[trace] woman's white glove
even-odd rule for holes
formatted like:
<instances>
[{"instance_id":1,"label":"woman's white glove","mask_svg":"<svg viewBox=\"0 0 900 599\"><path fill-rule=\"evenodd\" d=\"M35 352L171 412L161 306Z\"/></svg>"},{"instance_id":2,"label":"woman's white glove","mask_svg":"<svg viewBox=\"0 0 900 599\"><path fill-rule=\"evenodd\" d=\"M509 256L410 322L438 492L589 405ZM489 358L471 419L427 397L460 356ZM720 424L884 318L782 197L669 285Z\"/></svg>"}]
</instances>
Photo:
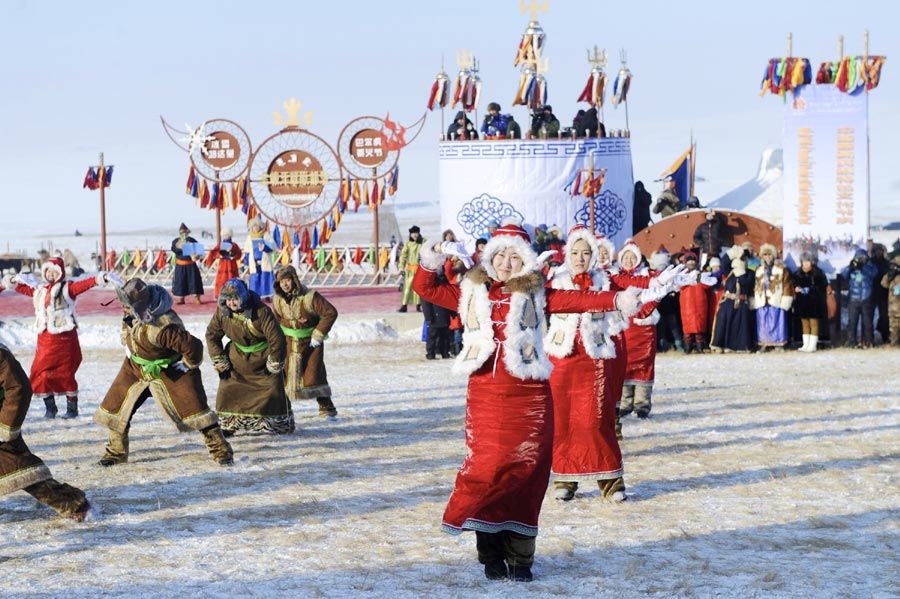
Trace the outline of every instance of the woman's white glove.
<instances>
[{"instance_id":1,"label":"woman's white glove","mask_svg":"<svg viewBox=\"0 0 900 599\"><path fill-rule=\"evenodd\" d=\"M318 339L314 338L311 338L309 345L311 348L315 348L320 346L322 345L322 341Z\"/></svg>"},{"instance_id":2,"label":"woman's white glove","mask_svg":"<svg viewBox=\"0 0 900 599\"><path fill-rule=\"evenodd\" d=\"M657 283L664 286L672 282L676 277L684 272L686 268L682 263L677 265L671 265L659 273L655 278Z\"/></svg>"},{"instance_id":3,"label":"woman's white glove","mask_svg":"<svg viewBox=\"0 0 900 599\"><path fill-rule=\"evenodd\" d=\"M623 316L628 317L632 316L640 310L641 304L640 295L645 290L635 287L629 287L624 290L617 293L615 297L615 307Z\"/></svg>"},{"instance_id":4,"label":"woman's white glove","mask_svg":"<svg viewBox=\"0 0 900 599\"><path fill-rule=\"evenodd\" d=\"M700 283L706 286L713 286L717 284L718 278L710 273L705 272L700 274Z\"/></svg>"},{"instance_id":5,"label":"woman's white glove","mask_svg":"<svg viewBox=\"0 0 900 599\"><path fill-rule=\"evenodd\" d=\"M124 287L124 282L118 274L114 272L108 272L105 276L107 283L111 283L117 287Z\"/></svg>"},{"instance_id":6,"label":"woman's white glove","mask_svg":"<svg viewBox=\"0 0 900 599\"><path fill-rule=\"evenodd\" d=\"M640 302L643 304L659 301L672 291L671 285L665 285L661 286L652 286L646 289L642 289L640 295Z\"/></svg>"},{"instance_id":7,"label":"woman's white glove","mask_svg":"<svg viewBox=\"0 0 900 599\"><path fill-rule=\"evenodd\" d=\"M441 252L445 255L451 256L457 258L465 265L467 269L472 267L474 264L469 255L464 244L457 242L446 241L441 244Z\"/></svg>"}]
</instances>

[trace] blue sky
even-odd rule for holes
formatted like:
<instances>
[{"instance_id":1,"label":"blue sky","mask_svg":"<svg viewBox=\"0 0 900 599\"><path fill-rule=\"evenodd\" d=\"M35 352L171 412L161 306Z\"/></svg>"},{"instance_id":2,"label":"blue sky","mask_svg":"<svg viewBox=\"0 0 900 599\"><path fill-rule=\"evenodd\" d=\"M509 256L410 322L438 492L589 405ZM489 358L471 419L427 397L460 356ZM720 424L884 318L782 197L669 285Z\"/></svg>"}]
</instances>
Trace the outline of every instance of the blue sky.
<instances>
[{"instance_id":1,"label":"blue sky","mask_svg":"<svg viewBox=\"0 0 900 599\"><path fill-rule=\"evenodd\" d=\"M512 59L528 19L515 0L476 3L396 2L80 2L74 3L9 0L0 4L0 70L4 91L0 96L0 170L4 183L4 221L48 231L97 230L97 193L80 189L85 170L101 150L117 168L106 211L110 228L123 230L212 220L182 193L189 166L185 155L168 140L159 123L159 114L177 126L225 117L241 123L257 144L278 130L271 117L285 99L296 97L314 116L309 129L335 145L342 126L355 117L372 114L411 123L423 114L428 92L443 57L446 72L455 75L455 53L465 48L480 58L483 95L479 109L496 100L509 112L519 78ZM846 1L757 1L753 3L551 0L549 11L539 17L547 35L549 101L565 125L579 107L575 101L590 72L584 49L597 45L610 51L610 80L618 66L618 51L625 47L633 77L629 108L636 178L651 181L687 147L691 130L698 141L698 174L709 181L697 188L704 203L754 175L763 148L781 146L783 118L780 99L758 96L758 86L768 58L785 54L787 31L794 32L794 53L818 62L837 59L837 36L844 33L846 54L862 53L863 30L871 29L870 53L888 55L882 82L869 98L873 223L900 219L900 175L896 171L900 125L900 40L893 30L900 12L894 3L868 4L864 10L849 10ZM401 156L399 203L433 201L437 195L437 145L441 120L439 111L430 114L423 133ZM624 110L606 107L607 128L625 128ZM511 109L520 122L528 122L524 108Z\"/></svg>"}]
</instances>

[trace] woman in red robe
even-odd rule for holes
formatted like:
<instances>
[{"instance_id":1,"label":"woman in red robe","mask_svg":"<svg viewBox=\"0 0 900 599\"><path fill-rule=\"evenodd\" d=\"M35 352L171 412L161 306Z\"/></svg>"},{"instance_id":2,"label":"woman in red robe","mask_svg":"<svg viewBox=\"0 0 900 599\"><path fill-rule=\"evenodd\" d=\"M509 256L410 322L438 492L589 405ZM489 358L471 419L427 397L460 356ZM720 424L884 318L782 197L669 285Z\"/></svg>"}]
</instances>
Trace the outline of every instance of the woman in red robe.
<instances>
[{"instance_id":1,"label":"woman in red robe","mask_svg":"<svg viewBox=\"0 0 900 599\"><path fill-rule=\"evenodd\" d=\"M94 276L69 282L65 277L65 269L62 258L53 257L42 265L43 285L20 274L16 279L15 289L18 293L32 297L36 316L34 328L38 333L36 352L31 368L30 379L34 396L43 398L45 403L45 418L55 418L58 411L54 395L65 395L67 399L67 410L62 418L73 418L78 416L78 386L75 376L82 359L75 317L75 306L77 297L94 286L108 282L107 274L102 272Z\"/></svg>"},{"instance_id":2,"label":"woman in red robe","mask_svg":"<svg viewBox=\"0 0 900 599\"><path fill-rule=\"evenodd\" d=\"M556 498L565 501L573 499L579 483L597 484L604 499L617 502L626 500L621 451L616 436L616 402L621 393L621 378L610 374L617 354L615 339L627 321L614 312L603 314L553 314L543 343L554 367L550 379L553 398L555 427L552 471ZM588 229L580 225L570 231L566 242L564 267L557 270L551 282L551 288L607 291L620 289L610 279L607 272L598 266L600 253L598 242ZM617 380L618 390L614 389Z\"/></svg>"},{"instance_id":3,"label":"woman in red robe","mask_svg":"<svg viewBox=\"0 0 900 599\"><path fill-rule=\"evenodd\" d=\"M233 232L230 228L222 229L221 235L222 239L221 243L209 252L206 259L206 266L210 269L218 258L218 263L217 272L214 289L214 297L218 299L221 288L229 279L240 278L238 264L242 257L242 252L239 246L232 241Z\"/></svg>"},{"instance_id":4,"label":"woman in red robe","mask_svg":"<svg viewBox=\"0 0 900 599\"><path fill-rule=\"evenodd\" d=\"M635 294L544 289L545 282L528 234L517 224L505 224L496 231L482 252L481 265L468 272L459 286L437 283L435 271L443 266L446 255L436 253L429 247L422 248L421 265L414 276L413 289L425 300L459 312L464 323L463 348L455 361L453 372L468 375L466 422L466 455L443 518L442 530L453 535L474 529L479 559L489 579L531 580L539 513L550 475L553 438L553 407L549 382L551 364L544 353L541 332L545 312L608 312L616 308L632 314L639 304ZM468 258L464 248L450 242L442 245L444 253Z\"/></svg>"}]
</instances>

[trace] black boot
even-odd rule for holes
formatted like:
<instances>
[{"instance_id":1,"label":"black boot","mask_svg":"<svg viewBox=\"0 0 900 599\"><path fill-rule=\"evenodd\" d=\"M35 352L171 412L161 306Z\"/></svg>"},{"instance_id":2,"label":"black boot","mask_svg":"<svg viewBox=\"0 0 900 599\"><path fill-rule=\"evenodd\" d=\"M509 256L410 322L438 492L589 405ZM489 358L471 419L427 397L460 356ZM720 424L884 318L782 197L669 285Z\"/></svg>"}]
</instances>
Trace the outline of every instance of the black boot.
<instances>
[{"instance_id":1,"label":"black boot","mask_svg":"<svg viewBox=\"0 0 900 599\"><path fill-rule=\"evenodd\" d=\"M52 419L56 417L58 410L55 400L53 395L44 398L45 408L46 408L44 417L47 419Z\"/></svg>"},{"instance_id":2,"label":"black boot","mask_svg":"<svg viewBox=\"0 0 900 599\"><path fill-rule=\"evenodd\" d=\"M513 581L524 582L531 582L533 579L533 575L529 566L517 565L509 565L509 579Z\"/></svg>"},{"instance_id":3,"label":"black boot","mask_svg":"<svg viewBox=\"0 0 900 599\"><path fill-rule=\"evenodd\" d=\"M79 415L78 408L78 400L77 396L67 396L67 410L65 414L60 418L67 419L71 419L75 418Z\"/></svg>"},{"instance_id":4,"label":"black boot","mask_svg":"<svg viewBox=\"0 0 900 599\"><path fill-rule=\"evenodd\" d=\"M484 570L486 578L490 580L502 580L508 578L508 572L506 563L502 560L497 561L484 564Z\"/></svg>"},{"instance_id":5,"label":"black boot","mask_svg":"<svg viewBox=\"0 0 900 599\"><path fill-rule=\"evenodd\" d=\"M400 305L402 306L398 309L398 312L405 313L407 312L407 307L404 303L404 305Z\"/></svg>"}]
</instances>

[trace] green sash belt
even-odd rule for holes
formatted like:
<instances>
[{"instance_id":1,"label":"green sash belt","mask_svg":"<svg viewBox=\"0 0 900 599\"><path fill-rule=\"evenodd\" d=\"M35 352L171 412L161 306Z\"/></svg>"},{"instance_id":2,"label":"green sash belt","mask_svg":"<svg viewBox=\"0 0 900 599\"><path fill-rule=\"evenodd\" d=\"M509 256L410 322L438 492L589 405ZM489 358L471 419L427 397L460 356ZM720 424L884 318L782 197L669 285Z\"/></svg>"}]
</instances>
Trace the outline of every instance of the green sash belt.
<instances>
[{"instance_id":1,"label":"green sash belt","mask_svg":"<svg viewBox=\"0 0 900 599\"><path fill-rule=\"evenodd\" d=\"M282 330L285 335L296 338L301 339L307 339L311 337L315 327L301 328L291 328L284 325L280 325Z\"/></svg>"},{"instance_id":2,"label":"green sash belt","mask_svg":"<svg viewBox=\"0 0 900 599\"><path fill-rule=\"evenodd\" d=\"M170 357L153 360L144 359L132 353L131 360L135 363L142 367L141 368L143 375L154 379L159 378L161 371L182 358L182 354L176 354Z\"/></svg>"},{"instance_id":3,"label":"green sash belt","mask_svg":"<svg viewBox=\"0 0 900 599\"><path fill-rule=\"evenodd\" d=\"M268 346L268 342L264 340L252 345L246 346L238 343L232 340L232 343L240 350L245 353L250 353L259 352L266 349Z\"/></svg>"}]
</instances>

